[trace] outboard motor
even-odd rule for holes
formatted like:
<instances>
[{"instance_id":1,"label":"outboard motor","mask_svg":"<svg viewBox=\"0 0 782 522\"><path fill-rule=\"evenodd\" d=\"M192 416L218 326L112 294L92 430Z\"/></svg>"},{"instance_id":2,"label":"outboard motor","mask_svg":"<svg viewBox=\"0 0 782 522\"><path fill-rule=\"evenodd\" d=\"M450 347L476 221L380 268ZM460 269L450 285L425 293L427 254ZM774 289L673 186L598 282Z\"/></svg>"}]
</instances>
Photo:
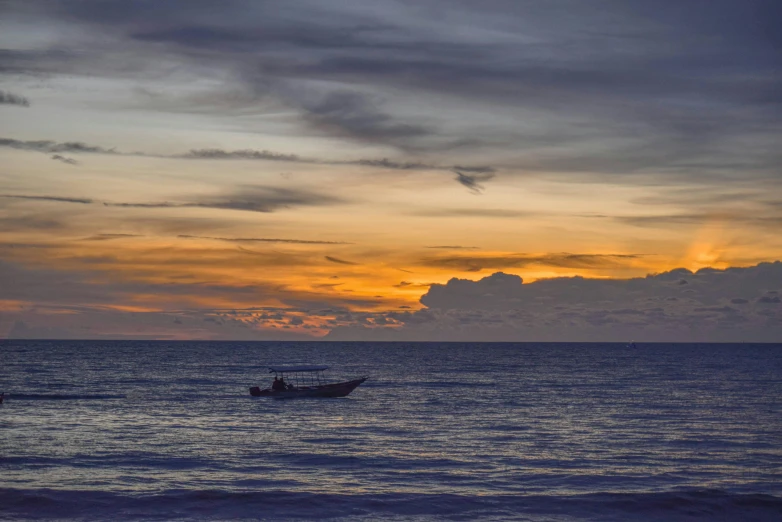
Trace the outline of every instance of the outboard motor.
<instances>
[{"instance_id":1,"label":"outboard motor","mask_svg":"<svg viewBox=\"0 0 782 522\"><path fill-rule=\"evenodd\" d=\"M249 388L249 389L251 396L257 397L261 396L261 389L257 386Z\"/></svg>"}]
</instances>

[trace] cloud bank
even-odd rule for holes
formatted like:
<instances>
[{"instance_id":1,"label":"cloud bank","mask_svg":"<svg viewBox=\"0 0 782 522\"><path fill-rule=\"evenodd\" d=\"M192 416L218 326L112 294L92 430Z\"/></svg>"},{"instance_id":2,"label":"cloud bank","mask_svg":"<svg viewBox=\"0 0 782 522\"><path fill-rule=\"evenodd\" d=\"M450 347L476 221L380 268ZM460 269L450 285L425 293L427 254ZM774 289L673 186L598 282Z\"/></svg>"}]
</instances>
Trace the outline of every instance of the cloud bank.
<instances>
[{"instance_id":1,"label":"cloud bank","mask_svg":"<svg viewBox=\"0 0 782 522\"><path fill-rule=\"evenodd\" d=\"M476 281L453 278L446 284L432 284L419 302L426 308L412 312L394 312L386 315L401 325L394 328L344 327L335 329L329 337L335 339L356 339L486 341L643 341L739 341L776 342L782 332L782 261L745 268L714 269L706 268L695 272L679 269L646 277L620 280L588 279L580 277L547 279L525 284L520 276L499 272Z\"/></svg>"}]
</instances>

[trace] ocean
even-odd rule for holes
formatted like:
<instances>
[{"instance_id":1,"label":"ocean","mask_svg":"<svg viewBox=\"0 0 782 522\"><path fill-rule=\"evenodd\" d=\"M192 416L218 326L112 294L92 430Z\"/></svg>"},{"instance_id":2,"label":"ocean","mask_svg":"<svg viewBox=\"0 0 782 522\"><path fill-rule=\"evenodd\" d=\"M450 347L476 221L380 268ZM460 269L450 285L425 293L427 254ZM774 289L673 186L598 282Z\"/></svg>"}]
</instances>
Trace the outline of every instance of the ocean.
<instances>
[{"instance_id":1,"label":"ocean","mask_svg":"<svg viewBox=\"0 0 782 522\"><path fill-rule=\"evenodd\" d=\"M639 344L633 348L618 344L433 343L52 341L1 341L0 346L0 389L8 394L0 410L0 520L514 520L571 521L782 520L782 345L722 344ZM371 377L347 398L281 400L250 397L248 387L272 383L266 366L286 363L326 364L331 380Z\"/></svg>"}]
</instances>

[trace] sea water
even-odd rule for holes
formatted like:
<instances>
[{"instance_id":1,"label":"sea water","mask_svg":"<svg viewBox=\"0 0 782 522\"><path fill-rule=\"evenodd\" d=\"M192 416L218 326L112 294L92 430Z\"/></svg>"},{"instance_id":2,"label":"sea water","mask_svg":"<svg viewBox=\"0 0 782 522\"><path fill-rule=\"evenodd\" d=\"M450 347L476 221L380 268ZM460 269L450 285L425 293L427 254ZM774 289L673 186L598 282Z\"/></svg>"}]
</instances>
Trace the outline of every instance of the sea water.
<instances>
[{"instance_id":1,"label":"sea water","mask_svg":"<svg viewBox=\"0 0 782 522\"><path fill-rule=\"evenodd\" d=\"M782 520L782 345L638 344L634 347L606 344L357 343L76 341L3 341L0 345L0 389L9 394L0 409L0 519L133 520L449 519L523 520ZM248 387L270 385L268 365L286 363L327 364L333 381L368 375L370 379L346 398L280 400L250 397Z\"/></svg>"}]
</instances>

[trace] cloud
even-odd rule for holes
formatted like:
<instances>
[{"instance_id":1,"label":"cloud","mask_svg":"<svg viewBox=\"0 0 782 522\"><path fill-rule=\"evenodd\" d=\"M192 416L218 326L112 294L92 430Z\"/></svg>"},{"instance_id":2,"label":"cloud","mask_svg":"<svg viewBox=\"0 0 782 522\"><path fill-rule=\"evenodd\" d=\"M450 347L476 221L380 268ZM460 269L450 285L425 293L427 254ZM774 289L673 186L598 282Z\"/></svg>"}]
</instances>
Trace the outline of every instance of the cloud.
<instances>
[{"instance_id":1,"label":"cloud","mask_svg":"<svg viewBox=\"0 0 782 522\"><path fill-rule=\"evenodd\" d=\"M641 304L650 309L659 307L666 302L664 298L673 296L688 299L694 310L727 302L742 303L760 294L767 298L769 289L782 288L782 263L778 261L774 263L764 263L748 268L732 268L724 270L704 269L694 273L682 268L647 277L622 280L605 280L580 278L554 278L524 284L520 277L499 272L478 281L452 279L445 285L433 285L428 293L421 298L421 303L432 309L505 309L537 307L548 301L552 307L606 306L612 304L614 308L635 309ZM683 289L675 283L681 280L683 274L690 283Z\"/></svg>"},{"instance_id":2,"label":"cloud","mask_svg":"<svg viewBox=\"0 0 782 522\"><path fill-rule=\"evenodd\" d=\"M585 254L553 253L549 254L532 255L526 254L495 255L453 256L428 257L420 260L421 264L432 267L473 272L477 272L486 269L520 268L535 265L553 266L565 268L599 269L604 268L614 268L623 266L641 256L637 254Z\"/></svg>"},{"instance_id":3,"label":"cloud","mask_svg":"<svg viewBox=\"0 0 782 522\"><path fill-rule=\"evenodd\" d=\"M56 142L48 140L29 141L25 141L7 138L0 138L0 147L14 148L14 149L35 151L47 153L59 153L63 152L80 153L117 154L115 149L107 149L103 147L86 144L82 142Z\"/></svg>"},{"instance_id":4,"label":"cloud","mask_svg":"<svg viewBox=\"0 0 782 522\"><path fill-rule=\"evenodd\" d=\"M392 285L396 288L417 289L428 289L432 283L415 283L406 281L402 281L395 285Z\"/></svg>"},{"instance_id":5,"label":"cloud","mask_svg":"<svg viewBox=\"0 0 782 522\"><path fill-rule=\"evenodd\" d=\"M275 161L296 162L305 161L296 154L285 154L264 150L260 151L248 149L242 150L227 151L220 149L212 148L210 149L200 149L192 150L187 154L183 155L184 158L197 159L234 159L257 160Z\"/></svg>"},{"instance_id":6,"label":"cloud","mask_svg":"<svg viewBox=\"0 0 782 522\"><path fill-rule=\"evenodd\" d=\"M305 120L326 131L360 141L389 144L404 149L416 149L415 143L433 132L422 125L402 122L393 116L381 111L371 97L355 91L342 90L328 93L316 100L301 100Z\"/></svg>"},{"instance_id":7,"label":"cloud","mask_svg":"<svg viewBox=\"0 0 782 522\"><path fill-rule=\"evenodd\" d=\"M324 256L325 259L330 262L339 264L348 265L358 265L359 263L349 261L330 256Z\"/></svg>"},{"instance_id":8,"label":"cloud","mask_svg":"<svg viewBox=\"0 0 782 522\"><path fill-rule=\"evenodd\" d=\"M670 214L623 216L592 216L602 218L610 218L619 222L638 227L650 228L695 227L710 223L721 222L728 222L734 224L741 224L754 227L775 229L782 225L782 218L774 212L763 208L757 202L753 202L757 208L750 215L745 211L728 212L723 209L712 212L705 212Z\"/></svg>"},{"instance_id":9,"label":"cloud","mask_svg":"<svg viewBox=\"0 0 782 522\"><path fill-rule=\"evenodd\" d=\"M355 165L381 169L404 170L450 170L457 169L467 172L481 173L481 176L467 176L477 181L490 179L496 169L490 166L482 165L450 167L431 163L396 161L387 159L328 160L266 150L243 149L239 150L228 150L217 148L194 149L184 154L173 153L167 154L152 154L139 151L130 153L121 152L114 148L108 149L104 147L77 142L57 142L49 140L26 141L0 137L0 147L4 147L46 153L59 152L108 154L116 155L195 160L239 160L289 162L325 165ZM78 165L77 161L55 153L51 158L72 165Z\"/></svg>"},{"instance_id":10,"label":"cloud","mask_svg":"<svg viewBox=\"0 0 782 522\"><path fill-rule=\"evenodd\" d=\"M774 343L782 331L782 309L778 295L782 290L782 261L744 268L704 269L694 272L682 269L631 279L588 279L579 277L555 278L526 283L519 276L499 272L476 281L453 278L445 284L432 284L420 300L426 308L416 311L385 312L385 317L397 322L395 327L379 330L356 325L337 328L329 335L330 339L442 340L563 341L611 341L626 342L630 339L643 342L700 341L723 342L749 340ZM691 283L683 287L675 284L684 277Z\"/></svg>"},{"instance_id":11,"label":"cloud","mask_svg":"<svg viewBox=\"0 0 782 522\"><path fill-rule=\"evenodd\" d=\"M161 62L178 63L178 71L186 78L221 78L210 103L191 99L191 110L225 114L226 106L244 115L263 115L271 104L323 135L434 155L463 145L470 151L488 155L499 151L515 169L538 172L562 172L585 177L600 176L661 175L683 182L712 177L773 176L778 165L779 120L782 103L774 22L781 10L774 0L751 2L713 1L706 13L698 3L652 9L643 0L611 1L599 11L577 0L568 0L532 9L526 2L496 2L487 10L465 2L449 6L447 20L437 15L446 3L435 0L428 11L399 2L379 2L375 11L357 10L344 4L312 5L305 9L228 1L217 15L207 3L171 1L162 6L114 1L72 3L56 0L44 7L16 1L3 4L9 14L22 13L51 30L48 47L2 50L0 73L64 75L160 81ZM82 39L100 37L101 49L83 48ZM154 106L156 110L182 110L182 101ZM122 63L106 58L122 51Z\"/></svg>"},{"instance_id":12,"label":"cloud","mask_svg":"<svg viewBox=\"0 0 782 522\"><path fill-rule=\"evenodd\" d=\"M49 201L58 202L84 204L91 204L96 203L96 201L88 198L76 198L53 196L16 195L9 194L0 194L0 198L5 198L29 200Z\"/></svg>"},{"instance_id":13,"label":"cloud","mask_svg":"<svg viewBox=\"0 0 782 522\"><path fill-rule=\"evenodd\" d=\"M187 202L116 202L100 201L87 198L78 198L45 196L0 194L4 198L10 198L84 204L101 204L108 207L154 209L161 208L206 208L266 213L302 206L325 206L339 204L345 202L341 198L302 190L254 185L247 185L223 196L205 197L199 200Z\"/></svg>"},{"instance_id":14,"label":"cloud","mask_svg":"<svg viewBox=\"0 0 782 522\"><path fill-rule=\"evenodd\" d=\"M494 177L494 173L472 174L467 174L461 171L454 169L453 171L457 176L456 180L475 194L480 194L485 188L479 183L487 181Z\"/></svg>"},{"instance_id":15,"label":"cloud","mask_svg":"<svg viewBox=\"0 0 782 522\"><path fill-rule=\"evenodd\" d=\"M15 105L25 107L29 107L30 103L29 99L23 96L11 93L7 91L0 90L0 105L4 104L11 105Z\"/></svg>"},{"instance_id":16,"label":"cloud","mask_svg":"<svg viewBox=\"0 0 782 522\"><path fill-rule=\"evenodd\" d=\"M302 190L254 185L248 185L224 197L206 198L197 202L184 204L184 206L198 207L256 212L266 213L301 206L328 206L343 203L342 199L332 196Z\"/></svg>"},{"instance_id":17,"label":"cloud","mask_svg":"<svg viewBox=\"0 0 782 522\"><path fill-rule=\"evenodd\" d=\"M86 241L104 241L116 239L124 239L129 238L144 237L139 234L115 233L100 233L83 239Z\"/></svg>"},{"instance_id":18,"label":"cloud","mask_svg":"<svg viewBox=\"0 0 782 522\"><path fill-rule=\"evenodd\" d=\"M413 215L431 217L463 217L467 218L472 217L510 218L529 217L540 215L540 213L507 209L487 208L446 208L442 209L422 210L413 212Z\"/></svg>"},{"instance_id":19,"label":"cloud","mask_svg":"<svg viewBox=\"0 0 782 522\"><path fill-rule=\"evenodd\" d=\"M469 246L447 245L443 246L428 246L424 248L433 249L446 249L451 250L468 249L475 250L473 249L478 249L481 247Z\"/></svg>"},{"instance_id":20,"label":"cloud","mask_svg":"<svg viewBox=\"0 0 782 522\"><path fill-rule=\"evenodd\" d=\"M337 241L307 240L280 238L254 238L250 237L238 238L214 237L204 236L179 234L177 237L185 239L205 239L232 242L251 242L274 243L302 244L315 245L341 245L352 244L347 242Z\"/></svg>"},{"instance_id":21,"label":"cloud","mask_svg":"<svg viewBox=\"0 0 782 522\"><path fill-rule=\"evenodd\" d=\"M58 154L54 154L56 155L51 156L51 159L63 162L64 163L71 165L78 165L78 161L77 161L73 159L62 156Z\"/></svg>"},{"instance_id":22,"label":"cloud","mask_svg":"<svg viewBox=\"0 0 782 522\"><path fill-rule=\"evenodd\" d=\"M386 158L381 159L361 159L354 161L350 161L345 163L388 169L403 170L410 170L442 168L433 165L417 162L407 162L393 161Z\"/></svg>"}]
</instances>

